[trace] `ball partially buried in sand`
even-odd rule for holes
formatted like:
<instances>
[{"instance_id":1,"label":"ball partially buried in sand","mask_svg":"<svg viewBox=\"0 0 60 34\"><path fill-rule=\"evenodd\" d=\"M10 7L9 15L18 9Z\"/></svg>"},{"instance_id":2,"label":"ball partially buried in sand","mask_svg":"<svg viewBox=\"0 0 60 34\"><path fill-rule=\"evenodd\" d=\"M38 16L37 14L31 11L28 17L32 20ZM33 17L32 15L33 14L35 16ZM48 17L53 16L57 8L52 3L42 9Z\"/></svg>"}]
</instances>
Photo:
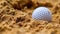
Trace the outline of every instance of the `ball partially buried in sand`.
<instances>
[{"instance_id":1,"label":"ball partially buried in sand","mask_svg":"<svg viewBox=\"0 0 60 34\"><path fill-rule=\"evenodd\" d=\"M32 18L36 20L39 20L50 21L52 20L52 14L48 8L44 7L39 7L37 8L36 8L32 14Z\"/></svg>"}]
</instances>

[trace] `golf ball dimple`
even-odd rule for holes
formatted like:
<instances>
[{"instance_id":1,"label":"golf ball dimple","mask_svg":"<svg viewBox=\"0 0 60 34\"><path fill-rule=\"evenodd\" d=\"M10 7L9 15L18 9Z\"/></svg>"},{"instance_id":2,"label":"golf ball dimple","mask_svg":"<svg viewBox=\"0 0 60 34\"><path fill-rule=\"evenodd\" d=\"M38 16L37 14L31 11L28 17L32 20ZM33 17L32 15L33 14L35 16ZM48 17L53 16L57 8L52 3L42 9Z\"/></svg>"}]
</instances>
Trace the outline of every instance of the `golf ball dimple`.
<instances>
[{"instance_id":1,"label":"golf ball dimple","mask_svg":"<svg viewBox=\"0 0 60 34\"><path fill-rule=\"evenodd\" d=\"M50 21L52 20L52 14L48 8L44 7L39 7L37 8L36 8L32 14L32 18L36 20L39 20Z\"/></svg>"}]
</instances>

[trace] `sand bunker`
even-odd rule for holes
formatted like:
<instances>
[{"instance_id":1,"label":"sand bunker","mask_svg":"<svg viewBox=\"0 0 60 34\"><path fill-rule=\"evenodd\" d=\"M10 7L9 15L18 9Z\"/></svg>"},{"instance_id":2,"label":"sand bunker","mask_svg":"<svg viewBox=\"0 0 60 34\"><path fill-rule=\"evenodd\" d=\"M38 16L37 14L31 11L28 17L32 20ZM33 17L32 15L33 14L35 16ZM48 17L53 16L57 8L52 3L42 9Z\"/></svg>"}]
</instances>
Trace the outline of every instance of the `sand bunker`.
<instances>
[{"instance_id":1,"label":"sand bunker","mask_svg":"<svg viewBox=\"0 0 60 34\"><path fill-rule=\"evenodd\" d=\"M0 0L0 34L60 34L60 0ZM35 8L40 7L40 6L44 6L50 9L52 13L52 22L42 21L36 21L31 18L32 13Z\"/></svg>"}]
</instances>

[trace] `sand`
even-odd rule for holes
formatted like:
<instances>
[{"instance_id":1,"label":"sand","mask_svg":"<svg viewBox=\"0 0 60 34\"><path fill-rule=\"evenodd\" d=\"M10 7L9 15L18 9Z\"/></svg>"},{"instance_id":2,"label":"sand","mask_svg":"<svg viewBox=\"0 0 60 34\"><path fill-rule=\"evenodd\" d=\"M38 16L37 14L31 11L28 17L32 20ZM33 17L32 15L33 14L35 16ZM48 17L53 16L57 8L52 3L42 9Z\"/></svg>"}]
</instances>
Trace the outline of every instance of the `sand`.
<instances>
[{"instance_id":1,"label":"sand","mask_svg":"<svg viewBox=\"0 0 60 34\"><path fill-rule=\"evenodd\" d=\"M0 0L0 34L60 34L60 0ZM42 6L46 7L50 9L52 13L52 21L51 22L45 21L39 20L41 21L33 20L31 16L33 11L34 11L34 9L38 8L36 7L41 7Z\"/></svg>"}]
</instances>

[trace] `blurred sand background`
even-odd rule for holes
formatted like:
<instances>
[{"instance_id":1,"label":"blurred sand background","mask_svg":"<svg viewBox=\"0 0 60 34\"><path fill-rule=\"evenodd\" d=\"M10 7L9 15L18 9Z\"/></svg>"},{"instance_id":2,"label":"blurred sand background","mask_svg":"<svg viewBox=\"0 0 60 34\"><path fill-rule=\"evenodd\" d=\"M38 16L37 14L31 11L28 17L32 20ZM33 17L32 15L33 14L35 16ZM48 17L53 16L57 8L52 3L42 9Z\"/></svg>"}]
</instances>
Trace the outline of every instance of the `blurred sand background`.
<instances>
[{"instance_id":1,"label":"blurred sand background","mask_svg":"<svg viewBox=\"0 0 60 34\"><path fill-rule=\"evenodd\" d=\"M60 0L0 0L0 34L60 34ZM52 13L52 22L42 21L36 21L31 18L32 12L33 12L35 8L40 7L40 6L44 6L50 9Z\"/></svg>"}]
</instances>

